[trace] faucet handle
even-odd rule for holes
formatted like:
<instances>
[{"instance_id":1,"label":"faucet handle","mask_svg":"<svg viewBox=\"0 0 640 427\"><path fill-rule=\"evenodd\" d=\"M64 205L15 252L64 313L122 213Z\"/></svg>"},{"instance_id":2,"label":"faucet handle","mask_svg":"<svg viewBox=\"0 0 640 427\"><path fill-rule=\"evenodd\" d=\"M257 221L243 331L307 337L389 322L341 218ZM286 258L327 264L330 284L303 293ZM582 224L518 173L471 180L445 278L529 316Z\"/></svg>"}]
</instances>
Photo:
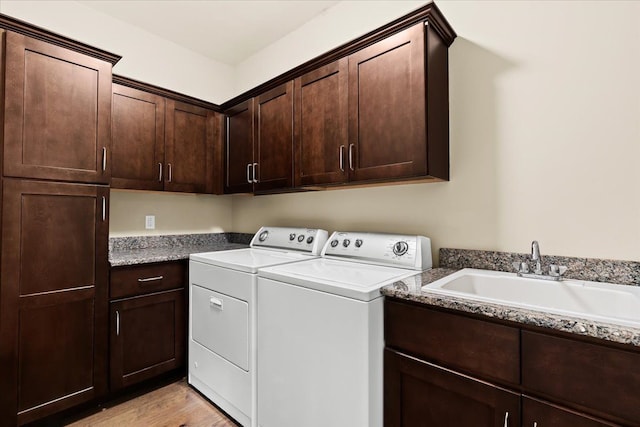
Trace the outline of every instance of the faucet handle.
<instances>
[{"instance_id":1,"label":"faucet handle","mask_svg":"<svg viewBox=\"0 0 640 427\"><path fill-rule=\"evenodd\" d=\"M553 264L552 263L549 267L549 275L556 277L560 277L566 272L568 268L565 266L560 266Z\"/></svg>"},{"instance_id":2,"label":"faucet handle","mask_svg":"<svg viewBox=\"0 0 640 427\"><path fill-rule=\"evenodd\" d=\"M513 264L512 265L517 272L520 273L528 273L529 271L529 266L526 261L515 261L511 263Z\"/></svg>"}]
</instances>

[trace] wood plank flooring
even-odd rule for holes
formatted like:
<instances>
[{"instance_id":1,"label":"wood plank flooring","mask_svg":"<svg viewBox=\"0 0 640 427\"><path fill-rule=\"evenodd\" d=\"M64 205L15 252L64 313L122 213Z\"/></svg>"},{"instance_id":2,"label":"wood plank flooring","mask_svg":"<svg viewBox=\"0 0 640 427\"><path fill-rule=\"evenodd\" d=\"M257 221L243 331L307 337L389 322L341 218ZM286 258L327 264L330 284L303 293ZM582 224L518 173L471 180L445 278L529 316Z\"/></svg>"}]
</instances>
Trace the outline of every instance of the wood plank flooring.
<instances>
[{"instance_id":1,"label":"wood plank flooring","mask_svg":"<svg viewBox=\"0 0 640 427\"><path fill-rule=\"evenodd\" d=\"M113 426L124 427L206 427L234 427L238 426L198 393L189 387L184 379L106 409L100 412L67 425L74 427L109 427Z\"/></svg>"}]
</instances>

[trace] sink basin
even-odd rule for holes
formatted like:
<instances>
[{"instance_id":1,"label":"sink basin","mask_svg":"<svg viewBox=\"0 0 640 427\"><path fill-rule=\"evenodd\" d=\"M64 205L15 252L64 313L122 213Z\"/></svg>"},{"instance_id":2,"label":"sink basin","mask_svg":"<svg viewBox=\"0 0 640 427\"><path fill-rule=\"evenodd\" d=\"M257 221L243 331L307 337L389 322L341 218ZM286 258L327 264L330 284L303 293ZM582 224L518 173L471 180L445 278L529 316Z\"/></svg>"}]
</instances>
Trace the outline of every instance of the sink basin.
<instances>
[{"instance_id":1,"label":"sink basin","mask_svg":"<svg viewBox=\"0 0 640 427\"><path fill-rule=\"evenodd\" d=\"M574 280L565 280L556 282L539 279L521 278L514 273L510 273L471 269L464 269L422 287L424 291L498 304L507 305L528 309L608 322L636 327L640 327L640 287Z\"/></svg>"}]
</instances>

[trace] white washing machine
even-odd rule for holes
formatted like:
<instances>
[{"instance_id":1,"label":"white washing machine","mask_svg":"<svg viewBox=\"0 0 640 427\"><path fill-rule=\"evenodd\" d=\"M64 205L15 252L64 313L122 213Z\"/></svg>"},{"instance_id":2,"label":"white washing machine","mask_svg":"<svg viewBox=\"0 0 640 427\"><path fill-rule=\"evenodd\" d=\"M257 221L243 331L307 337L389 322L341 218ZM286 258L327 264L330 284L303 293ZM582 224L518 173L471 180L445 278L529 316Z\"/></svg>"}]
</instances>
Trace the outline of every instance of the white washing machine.
<instances>
[{"instance_id":1,"label":"white washing machine","mask_svg":"<svg viewBox=\"0 0 640 427\"><path fill-rule=\"evenodd\" d=\"M432 263L430 240L426 237L352 232L336 232L329 239L323 250L323 258L260 269L258 273L257 322L257 417L259 427L383 427L383 298L379 291L381 287L431 267Z\"/></svg>"},{"instance_id":2,"label":"white washing machine","mask_svg":"<svg viewBox=\"0 0 640 427\"><path fill-rule=\"evenodd\" d=\"M255 426L256 398L255 376L256 356L256 300L257 270L262 267L285 264L317 257L327 239L328 233L324 230L300 228L262 227L251 241L250 248L194 254L190 255L189 272L189 327L188 350L188 382L244 426Z\"/></svg>"}]
</instances>

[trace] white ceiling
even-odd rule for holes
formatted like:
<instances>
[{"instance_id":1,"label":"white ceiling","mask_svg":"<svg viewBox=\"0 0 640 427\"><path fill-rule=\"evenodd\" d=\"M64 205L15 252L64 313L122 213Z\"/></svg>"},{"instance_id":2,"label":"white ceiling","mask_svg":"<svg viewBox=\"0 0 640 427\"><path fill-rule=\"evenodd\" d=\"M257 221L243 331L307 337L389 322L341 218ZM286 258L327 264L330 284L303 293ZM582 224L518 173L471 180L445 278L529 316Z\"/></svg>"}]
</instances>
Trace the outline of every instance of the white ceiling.
<instances>
[{"instance_id":1,"label":"white ceiling","mask_svg":"<svg viewBox=\"0 0 640 427\"><path fill-rule=\"evenodd\" d=\"M90 0L80 0L79 3L136 26L217 61L231 65L237 64L292 31L338 2L334 1L306 0L202 0L198 1L154 0L130 0L126 1Z\"/></svg>"}]
</instances>

